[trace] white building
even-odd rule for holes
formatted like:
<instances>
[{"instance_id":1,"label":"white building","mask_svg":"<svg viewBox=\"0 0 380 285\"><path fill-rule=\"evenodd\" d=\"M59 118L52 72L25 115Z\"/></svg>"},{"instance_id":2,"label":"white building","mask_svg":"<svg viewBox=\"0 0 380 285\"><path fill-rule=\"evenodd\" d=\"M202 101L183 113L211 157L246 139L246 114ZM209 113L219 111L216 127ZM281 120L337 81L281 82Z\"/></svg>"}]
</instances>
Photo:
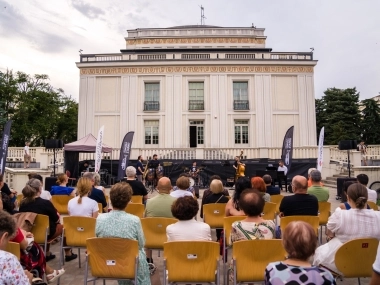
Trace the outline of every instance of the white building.
<instances>
[{"instance_id":1,"label":"white building","mask_svg":"<svg viewBox=\"0 0 380 285\"><path fill-rule=\"evenodd\" d=\"M126 48L115 54L105 54L81 55L77 66L80 70L80 83L78 135L79 139L89 133L97 134L98 129L104 124L105 130L104 143L119 149L123 135L130 131L136 131L132 147L138 152L142 150L162 151L189 150L192 154L188 158L206 159L205 151L209 150L226 152L230 149L245 149L280 148L286 130L294 125L294 147L316 146L316 133L314 85L314 67L316 63L311 52L274 52L265 46L266 37L262 28L246 27L220 27L203 25L129 30L126 39Z\"/></svg>"}]
</instances>

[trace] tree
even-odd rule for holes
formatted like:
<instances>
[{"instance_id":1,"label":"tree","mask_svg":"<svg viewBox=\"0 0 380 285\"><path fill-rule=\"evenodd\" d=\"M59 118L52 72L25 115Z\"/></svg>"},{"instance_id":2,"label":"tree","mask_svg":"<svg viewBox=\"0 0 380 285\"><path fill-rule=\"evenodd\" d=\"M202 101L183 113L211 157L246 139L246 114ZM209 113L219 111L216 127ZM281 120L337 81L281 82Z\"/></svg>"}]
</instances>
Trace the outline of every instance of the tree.
<instances>
[{"instance_id":1,"label":"tree","mask_svg":"<svg viewBox=\"0 0 380 285\"><path fill-rule=\"evenodd\" d=\"M373 99L366 99L361 102L361 104L363 107L362 114L363 118L361 126L362 132L362 139L368 144L380 144L380 108L377 102Z\"/></svg>"},{"instance_id":2,"label":"tree","mask_svg":"<svg viewBox=\"0 0 380 285\"><path fill-rule=\"evenodd\" d=\"M326 126L327 122L326 105L326 103L324 99L323 98L321 99L317 99L315 100L316 116L317 134L317 142L319 139L320 130L322 129L322 127ZM325 129L325 134L326 132L326 127Z\"/></svg>"}]
</instances>

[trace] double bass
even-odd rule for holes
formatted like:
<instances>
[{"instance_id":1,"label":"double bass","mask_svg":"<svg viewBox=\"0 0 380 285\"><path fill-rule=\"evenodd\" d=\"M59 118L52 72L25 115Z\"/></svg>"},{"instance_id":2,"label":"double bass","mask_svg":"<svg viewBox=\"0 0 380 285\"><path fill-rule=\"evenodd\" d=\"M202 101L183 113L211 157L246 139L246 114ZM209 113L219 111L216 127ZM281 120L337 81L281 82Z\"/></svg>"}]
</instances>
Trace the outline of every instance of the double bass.
<instances>
[{"instance_id":1,"label":"double bass","mask_svg":"<svg viewBox=\"0 0 380 285\"><path fill-rule=\"evenodd\" d=\"M238 160L237 165L238 163L235 176L235 180L236 180L241 177L244 177L245 175L245 164L242 163L241 160L243 157L243 151L241 151L239 158L239 162Z\"/></svg>"}]
</instances>

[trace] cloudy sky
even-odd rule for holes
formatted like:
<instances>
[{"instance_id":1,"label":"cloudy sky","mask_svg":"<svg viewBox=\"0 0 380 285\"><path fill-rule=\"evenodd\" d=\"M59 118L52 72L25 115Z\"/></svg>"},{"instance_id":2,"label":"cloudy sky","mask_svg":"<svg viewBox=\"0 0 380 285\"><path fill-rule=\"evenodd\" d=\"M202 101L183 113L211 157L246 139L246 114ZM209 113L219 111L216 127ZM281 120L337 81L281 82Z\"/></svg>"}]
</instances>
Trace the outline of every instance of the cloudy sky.
<instances>
[{"instance_id":1,"label":"cloudy sky","mask_svg":"<svg viewBox=\"0 0 380 285\"><path fill-rule=\"evenodd\" d=\"M200 24L200 5L205 6L206 25L250 27L253 22L256 27L266 28L267 46L278 52L289 51L308 51L314 46L314 57L319 61L315 73L315 94L318 99L328 87L346 88L356 86L361 95L361 99L372 97L380 93L380 1L376 0L217 0L107 0L0 0L0 71L10 69L23 71L30 74L48 74L54 87L64 89L66 93L77 99L79 91L79 74L74 62L80 61L78 50L82 49L84 53L116 53L125 47L124 37L127 36L127 29L150 27L167 27L179 25Z\"/></svg>"}]
</instances>

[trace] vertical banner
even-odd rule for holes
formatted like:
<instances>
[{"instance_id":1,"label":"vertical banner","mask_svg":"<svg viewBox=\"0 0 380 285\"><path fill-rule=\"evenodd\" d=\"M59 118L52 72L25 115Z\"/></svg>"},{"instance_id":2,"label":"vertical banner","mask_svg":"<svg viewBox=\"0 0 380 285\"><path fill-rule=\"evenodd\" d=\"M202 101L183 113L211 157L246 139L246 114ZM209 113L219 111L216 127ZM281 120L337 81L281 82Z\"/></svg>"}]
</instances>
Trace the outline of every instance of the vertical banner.
<instances>
[{"instance_id":1,"label":"vertical banner","mask_svg":"<svg viewBox=\"0 0 380 285\"><path fill-rule=\"evenodd\" d=\"M318 147L318 155L317 166L317 170L322 171L323 161L323 153L324 135L324 127L322 127L321 131L320 131Z\"/></svg>"},{"instance_id":2,"label":"vertical banner","mask_svg":"<svg viewBox=\"0 0 380 285\"><path fill-rule=\"evenodd\" d=\"M289 173L291 167L293 151L293 134L294 126L293 126L289 128L286 133L283 141L283 145L281 159L284 163L284 164L287 168Z\"/></svg>"},{"instance_id":3,"label":"vertical banner","mask_svg":"<svg viewBox=\"0 0 380 285\"><path fill-rule=\"evenodd\" d=\"M101 164L102 153L102 149L104 132L104 126L103 126L99 129L96 143L95 163L95 172L99 172Z\"/></svg>"},{"instance_id":4,"label":"vertical banner","mask_svg":"<svg viewBox=\"0 0 380 285\"><path fill-rule=\"evenodd\" d=\"M125 171L128 166L132 142L133 140L134 132L132 131L133 132L128 132L124 137L120 150L120 155L118 167L118 172L117 181L119 181L123 179L125 175Z\"/></svg>"},{"instance_id":5,"label":"vertical banner","mask_svg":"<svg viewBox=\"0 0 380 285\"><path fill-rule=\"evenodd\" d=\"M3 174L5 171L5 167L7 156L8 147L9 143L10 133L11 128L12 120L8 120L6 124L5 125L1 143L0 156L0 174Z\"/></svg>"}]
</instances>

